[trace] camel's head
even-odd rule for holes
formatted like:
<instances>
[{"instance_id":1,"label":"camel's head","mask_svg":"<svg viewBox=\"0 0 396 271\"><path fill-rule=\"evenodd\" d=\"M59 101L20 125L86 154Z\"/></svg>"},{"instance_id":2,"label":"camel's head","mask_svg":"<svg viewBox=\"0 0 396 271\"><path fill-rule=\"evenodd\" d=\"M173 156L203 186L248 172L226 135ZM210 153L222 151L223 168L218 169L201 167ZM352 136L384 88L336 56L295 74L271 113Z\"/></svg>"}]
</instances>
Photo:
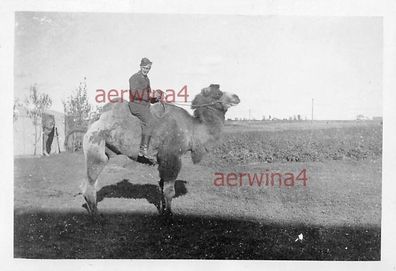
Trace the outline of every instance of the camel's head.
<instances>
[{"instance_id":1,"label":"camel's head","mask_svg":"<svg viewBox=\"0 0 396 271\"><path fill-rule=\"evenodd\" d=\"M217 84L211 84L210 86L201 90L201 93L196 96L192 102L191 109L196 109L202 107L209 107L214 108L221 111L225 113L229 107L236 105L240 103L240 99L237 95L228 92L224 92L220 90L220 86Z\"/></svg>"}]
</instances>

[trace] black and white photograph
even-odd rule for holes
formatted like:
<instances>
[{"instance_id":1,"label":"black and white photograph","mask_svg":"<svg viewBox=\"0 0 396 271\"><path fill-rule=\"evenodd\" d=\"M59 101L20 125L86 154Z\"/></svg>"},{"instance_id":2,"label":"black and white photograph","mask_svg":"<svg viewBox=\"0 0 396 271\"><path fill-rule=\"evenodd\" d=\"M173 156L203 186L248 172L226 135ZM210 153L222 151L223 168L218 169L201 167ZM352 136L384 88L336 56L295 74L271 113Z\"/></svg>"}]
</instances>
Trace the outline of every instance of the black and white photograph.
<instances>
[{"instance_id":1,"label":"black and white photograph","mask_svg":"<svg viewBox=\"0 0 396 271\"><path fill-rule=\"evenodd\" d=\"M384 130L391 124L384 117L386 101L384 94L386 40L384 16L377 15L350 15L258 14L199 12L82 11L22 9L13 12L12 101L12 189L12 256L14 260L40 259L171 260L223 260L381 262L383 258L384 188Z\"/></svg>"}]
</instances>

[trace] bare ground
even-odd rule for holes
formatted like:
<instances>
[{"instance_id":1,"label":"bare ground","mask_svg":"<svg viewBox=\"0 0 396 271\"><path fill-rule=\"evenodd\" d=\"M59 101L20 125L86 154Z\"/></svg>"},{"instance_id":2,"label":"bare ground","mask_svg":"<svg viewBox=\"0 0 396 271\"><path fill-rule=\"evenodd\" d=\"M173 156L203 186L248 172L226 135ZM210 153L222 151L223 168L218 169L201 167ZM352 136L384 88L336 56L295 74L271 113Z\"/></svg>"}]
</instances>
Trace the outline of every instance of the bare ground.
<instances>
[{"instance_id":1,"label":"bare ground","mask_svg":"<svg viewBox=\"0 0 396 271\"><path fill-rule=\"evenodd\" d=\"M358 161L348 160L298 163L250 164L215 168L193 165L188 157L183 157L183 168L176 187L178 197L173 201L174 216L169 220L159 216L156 205L158 201L158 174L156 169L135 163L122 156L114 158L104 171L98 189L100 217L93 221L81 206L83 201L78 188L84 176L83 154L79 153L65 153L58 155L39 158L15 158L15 225L14 256L20 258L186 258L205 259L295 259L318 260L380 260L381 182L381 158ZM214 185L215 173L260 173L267 169L272 172L297 174L305 168L308 176L307 186L297 182L294 186L229 186L219 187Z\"/></svg>"}]
</instances>

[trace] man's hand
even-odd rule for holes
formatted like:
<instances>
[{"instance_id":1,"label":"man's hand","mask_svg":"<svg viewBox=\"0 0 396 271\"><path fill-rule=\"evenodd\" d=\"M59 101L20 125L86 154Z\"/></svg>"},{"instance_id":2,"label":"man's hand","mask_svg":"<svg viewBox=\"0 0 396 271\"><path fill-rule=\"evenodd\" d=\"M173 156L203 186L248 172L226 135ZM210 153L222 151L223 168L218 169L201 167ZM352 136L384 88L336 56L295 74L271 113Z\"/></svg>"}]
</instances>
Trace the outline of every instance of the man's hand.
<instances>
[{"instance_id":1,"label":"man's hand","mask_svg":"<svg viewBox=\"0 0 396 271\"><path fill-rule=\"evenodd\" d=\"M154 90L152 94L150 99L150 103L155 103L163 99L164 95L164 92L158 89L159 90Z\"/></svg>"}]
</instances>

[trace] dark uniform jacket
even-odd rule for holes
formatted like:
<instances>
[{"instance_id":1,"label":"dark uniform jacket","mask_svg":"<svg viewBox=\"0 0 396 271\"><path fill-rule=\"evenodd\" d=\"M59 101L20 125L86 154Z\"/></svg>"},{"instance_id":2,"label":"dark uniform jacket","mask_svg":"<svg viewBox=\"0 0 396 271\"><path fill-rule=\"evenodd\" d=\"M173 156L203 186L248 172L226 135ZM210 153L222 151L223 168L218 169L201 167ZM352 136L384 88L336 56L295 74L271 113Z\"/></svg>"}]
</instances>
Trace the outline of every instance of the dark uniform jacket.
<instances>
[{"instance_id":1,"label":"dark uniform jacket","mask_svg":"<svg viewBox=\"0 0 396 271\"><path fill-rule=\"evenodd\" d=\"M139 71L130 77L129 82L130 100L131 102L140 103L149 105L150 103L150 95L151 91L150 82L149 78L147 76L143 75L141 71Z\"/></svg>"}]
</instances>

